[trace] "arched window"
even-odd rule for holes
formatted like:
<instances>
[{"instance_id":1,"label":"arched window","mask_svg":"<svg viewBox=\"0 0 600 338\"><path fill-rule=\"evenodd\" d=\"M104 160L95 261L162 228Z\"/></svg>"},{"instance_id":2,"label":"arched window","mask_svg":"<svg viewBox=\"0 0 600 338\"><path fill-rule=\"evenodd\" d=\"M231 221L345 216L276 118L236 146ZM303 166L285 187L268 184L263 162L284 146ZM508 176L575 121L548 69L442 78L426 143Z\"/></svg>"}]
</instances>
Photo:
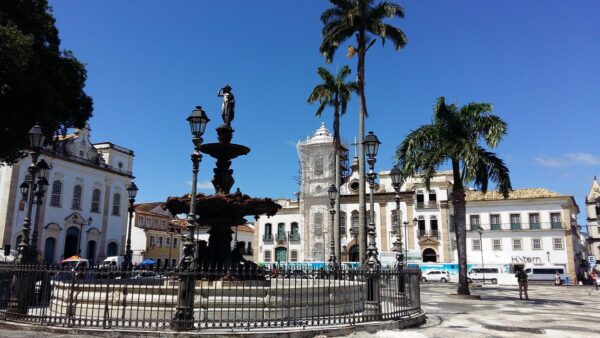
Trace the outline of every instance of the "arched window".
<instances>
[{"instance_id":1,"label":"arched window","mask_svg":"<svg viewBox=\"0 0 600 338\"><path fill-rule=\"evenodd\" d=\"M112 214L118 216L120 215L120 206L121 196L119 193L115 193L113 199L113 203Z\"/></svg>"},{"instance_id":2,"label":"arched window","mask_svg":"<svg viewBox=\"0 0 600 338\"><path fill-rule=\"evenodd\" d=\"M94 189L92 193L91 212L98 213L100 212L100 201L101 193L100 189L96 188L97 189Z\"/></svg>"},{"instance_id":3,"label":"arched window","mask_svg":"<svg viewBox=\"0 0 600 338\"><path fill-rule=\"evenodd\" d=\"M429 191L429 200L430 204L435 204L437 200L437 196L435 191Z\"/></svg>"},{"instance_id":4,"label":"arched window","mask_svg":"<svg viewBox=\"0 0 600 338\"><path fill-rule=\"evenodd\" d=\"M416 198L417 208L423 208L424 206L425 201L424 200L424 195L423 191L417 191Z\"/></svg>"},{"instance_id":5,"label":"arched window","mask_svg":"<svg viewBox=\"0 0 600 338\"><path fill-rule=\"evenodd\" d=\"M72 209L77 210L81 210L81 202L82 190L82 186L80 185L75 185L74 187L72 205Z\"/></svg>"},{"instance_id":6,"label":"arched window","mask_svg":"<svg viewBox=\"0 0 600 338\"><path fill-rule=\"evenodd\" d=\"M291 250L290 259L290 261L295 262L299 261L298 260L298 251L296 250Z\"/></svg>"},{"instance_id":7,"label":"arched window","mask_svg":"<svg viewBox=\"0 0 600 338\"><path fill-rule=\"evenodd\" d=\"M291 225L290 240L292 240L296 241L300 240L298 223L296 222L292 222Z\"/></svg>"},{"instance_id":8,"label":"arched window","mask_svg":"<svg viewBox=\"0 0 600 338\"><path fill-rule=\"evenodd\" d=\"M324 171L323 158L321 157L316 157L314 161L314 165L313 172L315 176L322 176Z\"/></svg>"},{"instance_id":9,"label":"arched window","mask_svg":"<svg viewBox=\"0 0 600 338\"><path fill-rule=\"evenodd\" d=\"M322 234L323 230L323 214L320 212L316 212L313 216L313 227L315 234L319 235Z\"/></svg>"},{"instance_id":10,"label":"arched window","mask_svg":"<svg viewBox=\"0 0 600 338\"><path fill-rule=\"evenodd\" d=\"M438 238L439 238L438 221L436 216L431 216L430 219L430 225L431 233L431 237Z\"/></svg>"},{"instance_id":11,"label":"arched window","mask_svg":"<svg viewBox=\"0 0 600 338\"><path fill-rule=\"evenodd\" d=\"M346 214L344 211L340 211L340 216L339 214L340 222L340 235L342 236L346 236L347 231L346 227L347 225Z\"/></svg>"},{"instance_id":12,"label":"arched window","mask_svg":"<svg viewBox=\"0 0 600 338\"><path fill-rule=\"evenodd\" d=\"M358 235L359 227L359 212L355 210L351 212L351 232L353 236L354 236Z\"/></svg>"},{"instance_id":13,"label":"arched window","mask_svg":"<svg viewBox=\"0 0 600 338\"><path fill-rule=\"evenodd\" d=\"M52 185L52 188L50 202L50 206L56 207L60 207L61 205L62 184L62 182L58 180L55 180Z\"/></svg>"},{"instance_id":14,"label":"arched window","mask_svg":"<svg viewBox=\"0 0 600 338\"><path fill-rule=\"evenodd\" d=\"M117 256L118 254L118 244L115 242L110 242L107 247L107 256Z\"/></svg>"},{"instance_id":15,"label":"arched window","mask_svg":"<svg viewBox=\"0 0 600 338\"><path fill-rule=\"evenodd\" d=\"M264 262L271 262L271 252L270 250L266 250L264 253Z\"/></svg>"},{"instance_id":16,"label":"arched window","mask_svg":"<svg viewBox=\"0 0 600 338\"><path fill-rule=\"evenodd\" d=\"M418 219L418 237L420 238L425 236L426 234L426 222L424 217L423 216L419 216Z\"/></svg>"}]
</instances>

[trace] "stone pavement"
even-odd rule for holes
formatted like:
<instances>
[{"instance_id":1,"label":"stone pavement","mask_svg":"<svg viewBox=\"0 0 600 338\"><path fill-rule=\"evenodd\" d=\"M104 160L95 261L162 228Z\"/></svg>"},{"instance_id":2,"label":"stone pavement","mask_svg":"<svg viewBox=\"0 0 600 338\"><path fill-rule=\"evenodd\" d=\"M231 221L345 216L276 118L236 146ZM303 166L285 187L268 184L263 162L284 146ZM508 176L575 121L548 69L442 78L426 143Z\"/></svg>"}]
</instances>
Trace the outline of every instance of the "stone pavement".
<instances>
[{"instance_id":1,"label":"stone pavement","mask_svg":"<svg viewBox=\"0 0 600 338\"><path fill-rule=\"evenodd\" d=\"M600 292L586 286L575 286L531 285L529 294L532 301L519 301L517 286L495 286L487 285L481 288L471 288L472 294L481 296L482 300L460 300L446 296L455 292L456 285L452 283L443 284L437 283L424 283L422 287L422 306L428 317L428 322L421 327L402 331L381 331L375 334L357 333L349 336L355 338L433 337L458 337L462 338L479 337L561 337L600 337ZM45 333L17 332L6 330L0 330L0 337L43 337L51 335L55 337L75 337L75 336Z\"/></svg>"},{"instance_id":2,"label":"stone pavement","mask_svg":"<svg viewBox=\"0 0 600 338\"><path fill-rule=\"evenodd\" d=\"M455 292L456 284L422 283L422 307L427 312L428 322L419 328L400 331L381 331L376 334L357 333L350 336L354 338L421 337L541 337L600 337L600 292L588 286L572 286L530 285L529 295L532 301L520 301L517 286L497 286L487 285L483 287L471 289L472 294L481 296L481 300L460 300L446 296Z\"/></svg>"}]
</instances>

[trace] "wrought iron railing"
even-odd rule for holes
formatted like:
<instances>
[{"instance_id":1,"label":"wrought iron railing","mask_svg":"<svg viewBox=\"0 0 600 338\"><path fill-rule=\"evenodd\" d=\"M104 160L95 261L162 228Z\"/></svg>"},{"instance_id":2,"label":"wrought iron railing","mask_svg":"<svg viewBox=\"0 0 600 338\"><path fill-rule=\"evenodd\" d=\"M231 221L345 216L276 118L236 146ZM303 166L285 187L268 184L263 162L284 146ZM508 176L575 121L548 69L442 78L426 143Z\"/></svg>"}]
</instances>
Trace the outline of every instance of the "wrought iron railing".
<instances>
[{"instance_id":1,"label":"wrought iron railing","mask_svg":"<svg viewBox=\"0 0 600 338\"><path fill-rule=\"evenodd\" d=\"M265 233L263 236L263 241L273 241L273 235L270 233Z\"/></svg>"},{"instance_id":2,"label":"wrought iron railing","mask_svg":"<svg viewBox=\"0 0 600 338\"><path fill-rule=\"evenodd\" d=\"M435 201L430 201L426 202L416 202L416 208L419 209L437 209L438 207L438 203Z\"/></svg>"},{"instance_id":3,"label":"wrought iron railing","mask_svg":"<svg viewBox=\"0 0 600 338\"><path fill-rule=\"evenodd\" d=\"M146 270L128 271L92 269L66 270L55 267L0 265L0 320L22 321L47 326L73 327L110 329L155 330L162 331L175 329L173 319L181 302L180 279L194 277L193 317L182 326L196 330L222 329L243 331L270 328L347 325L386 320L401 320L420 313L419 269L390 270L347 269L342 270L276 269L216 269L188 272L172 270ZM181 318L176 323L181 327Z\"/></svg>"},{"instance_id":4,"label":"wrought iron railing","mask_svg":"<svg viewBox=\"0 0 600 338\"><path fill-rule=\"evenodd\" d=\"M300 239L300 234L297 232L292 232L289 237L290 239L290 241L299 241Z\"/></svg>"}]
</instances>

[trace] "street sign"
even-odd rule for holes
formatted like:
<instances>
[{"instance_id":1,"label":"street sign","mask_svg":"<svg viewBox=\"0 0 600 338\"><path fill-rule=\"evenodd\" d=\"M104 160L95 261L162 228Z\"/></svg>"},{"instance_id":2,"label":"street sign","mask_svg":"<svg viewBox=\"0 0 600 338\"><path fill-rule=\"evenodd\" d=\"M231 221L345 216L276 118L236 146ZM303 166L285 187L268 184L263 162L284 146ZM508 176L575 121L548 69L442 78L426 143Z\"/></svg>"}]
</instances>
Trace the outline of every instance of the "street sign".
<instances>
[{"instance_id":1,"label":"street sign","mask_svg":"<svg viewBox=\"0 0 600 338\"><path fill-rule=\"evenodd\" d=\"M591 255L587 257L588 259L589 264L593 267L596 263L596 257L592 255Z\"/></svg>"}]
</instances>

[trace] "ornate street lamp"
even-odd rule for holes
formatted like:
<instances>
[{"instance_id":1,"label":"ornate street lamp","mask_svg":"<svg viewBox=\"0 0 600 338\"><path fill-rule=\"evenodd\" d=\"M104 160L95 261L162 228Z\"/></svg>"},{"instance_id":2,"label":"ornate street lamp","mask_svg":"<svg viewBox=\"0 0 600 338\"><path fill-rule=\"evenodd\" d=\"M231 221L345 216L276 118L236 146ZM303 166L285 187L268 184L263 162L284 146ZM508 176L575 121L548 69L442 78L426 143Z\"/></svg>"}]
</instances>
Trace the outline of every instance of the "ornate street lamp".
<instances>
[{"instance_id":1,"label":"ornate street lamp","mask_svg":"<svg viewBox=\"0 0 600 338\"><path fill-rule=\"evenodd\" d=\"M402 246L401 220L400 201L400 189L402 181L402 173L398 166L394 166L390 172L390 176L392 183L392 185L396 193L394 200L396 204L396 211L397 233L397 238L394 244L396 251L397 269L399 273L398 276L398 292L404 292L404 278L403 274L404 264L404 258Z\"/></svg>"},{"instance_id":2,"label":"ornate street lamp","mask_svg":"<svg viewBox=\"0 0 600 338\"><path fill-rule=\"evenodd\" d=\"M135 199L139 190L133 181L132 181L126 189L129 198L128 217L128 231L126 247L126 253L124 261L124 269L131 270L133 266L132 261L131 238L132 223L134 208Z\"/></svg>"},{"instance_id":3,"label":"ornate street lamp","mask_svg":"<svg viewBox=\"0 0 600 338\"><path fill-rule=\"evenodd\" d=\"M485 276L484 259L483 250L482 235L484 231L483 227L480 224L477 228L477 231L479 235L480 239L480 248L482 265L483 283L484 285L486 281Z\"/></svg>"},{"instance_id":4,"label":"ornate street lamp","mask_svg":"<svg viewBox=\"0 0 600 338\"><path fill-rule=\"evenodd\" d=\"M330 206L330 250L329 265L331 270L337 269L337 265L335 251L335 240L333 235L334 233L333 229L335 225L334 226L335 206L335 201L338 195L338 191L333 183L328 189L327 193L329 198Z\"/></svg>"},{"instance_id":5,"label":"ornate street lamp","mask_svg":"<svg viewBox=\"0 0 600 338\"><path fill-rule=\"evenodd\" d=\"M374 170L374 166L376 162L376 156L381 143L375 134L371 131L365 138L363 142L368 157L367 161L370 169L367 178L370 189L370 206L368 232L369 242L367 248L367 258L365 263L371 268L379 268L378 251L376 244L376 233L374 215L374 196L375 180L377 175Z\"/></svg>"},{"instance_id":6,"label":"ornate street lamp","mask_svg":"<svg viewBox=\"0 0 600 338\"><path fill-rule=\"evenodd\" d=\"M44 159L41 159L36 166L38 170L37 192L35 190L35 196L36 198L34 202L37 206L33 225L32 244L32 256L37 258L38 254L37 249L38 232L41 206L43 205L43 198L45 195L47 188L49 184L47 179L49 173L50 167Z\"/></svg>"},{"instance_id":7,"label":"ornate street lamp","mask_svg":"<svg viewBox=\"0 0 600 338\"><path fill-rule=\"evenodd\" d=\"M200 152L200 147L202 143L202 138L207 124L210 120L204 111L200 106L196 106L187 120L193 137L194 151L191 156L193 167L192 171L193 175L190 199L190 208L187 219L187 227L188 233L183 245L183 256L179 262L178 269L187 273L181 275L179 284L178 303L177 309L173 319L173 328L180 330L187 330L193 328L193 311L195 287L195 277L192 273L196 268L195 263L197 259L194 254L195 242L194 238L196 223L196 216L195 212L196 204L196 192L199 166L202 156Z\"/></svg>"},{"instance_id":8,"label":"ornate street lamp","mask_svg":"<svg viewBox=\"0 0 600 338\"><path fill-rule=\"evenodd\" d=\"M18 254L15 260L16 264L37 264L37 225L39 218L39 207L47 185L47 176L49 167L45 161L43 160L38 163L39 156L44 144L45 137L38 122L30 130L28 134L30 153L32 161L27 170L27 174L23 183L19 186L22 197L27 203L27 209L22 228L23 237L21 242L18 246ZM27 274L22 275L14 278L11 285L11 296L8 306L11 312L15 313L24 314L28 313L28 305L27 300L29 295L33 290L32 277ZM33 203L39 202L34 225L34 232L30 238ZM37 196L37 201L33 199ZM36 184L36 177L38 181Z\"/></svg>"}]
</instances>

